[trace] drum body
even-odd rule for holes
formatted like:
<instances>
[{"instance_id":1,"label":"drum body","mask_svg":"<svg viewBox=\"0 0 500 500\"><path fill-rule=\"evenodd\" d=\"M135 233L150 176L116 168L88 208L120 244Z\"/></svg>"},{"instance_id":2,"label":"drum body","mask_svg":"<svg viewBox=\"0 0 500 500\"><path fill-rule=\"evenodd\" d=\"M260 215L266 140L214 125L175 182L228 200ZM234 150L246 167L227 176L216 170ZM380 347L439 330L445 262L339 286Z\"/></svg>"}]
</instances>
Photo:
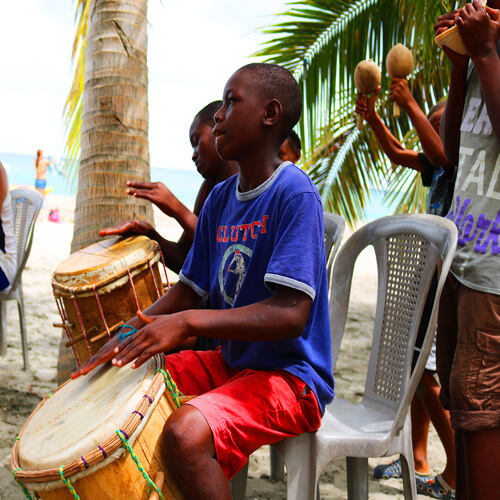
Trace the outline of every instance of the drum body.
<instances>
[{"instance_id":1,"label":"drum body","mask_svg":"<svg viewBox=\"0 0 500 500\"><path fill-rule=\"evenodd\" d=\"M148 482L116 431L120 430L127 439L141 466L153 482L159 470L164 473L165 479L161 491L165 499L182 499L181 495L164 462L164 446L161 438L163 427L167 418L177 406L169 389L165 388L164 374L156 370L164 368L164 356L157 356L134 371L128 366L119 368L104 364L86 376L68 381L41 402L26 422L12 451L11 468L17 480L44 500L70 500L74 498L67 485L63 483L59 470L61 466L64 477L71 485L82 500L94 498L116 500L145 499L149 498Z\"/></svg>"},{"instance_id":2,"label":"drum body","mask_svg":"<svg viewBox=\"0 0 500 500\"><path fill-rule=\"evenodd\" d=\"M138 309L143 310L148 307L164 293L159 267L160 255L159 245L145 236L136 236L125 238L117 237L94 244L75 253L58 265L52 276L53 291L63 323L54 325L63 327L68 339L66 346L72 348L78 364L82 364L100 349L114 334L120 325L136 315Z\"/></svg>"}]
</instances>

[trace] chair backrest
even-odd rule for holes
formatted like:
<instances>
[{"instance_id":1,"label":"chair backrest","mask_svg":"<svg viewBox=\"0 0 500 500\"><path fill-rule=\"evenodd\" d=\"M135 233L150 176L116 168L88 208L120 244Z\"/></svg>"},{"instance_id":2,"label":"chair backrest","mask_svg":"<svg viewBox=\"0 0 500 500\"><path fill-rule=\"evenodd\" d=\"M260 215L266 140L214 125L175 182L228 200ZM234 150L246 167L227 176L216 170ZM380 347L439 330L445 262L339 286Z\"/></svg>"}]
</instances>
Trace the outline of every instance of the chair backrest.
<instances>
[{"instance_id":1,"label":"chair backrest","mask_svg":"<svg viewBox=\"0 0 500 500\"><path fill-rule=\"evenodd\" d=\"M378 270L378 286L375 324L364 395L364 401L370 400L389 406L395 414L395 433L403 427L407 409L421 376L432 344L436 323L439 297L455 251L457 236L456 226L449 220L434 215L412 214L385 217L374 221L360 228L344 243L337 256L332 275L332 294L330 299L333 366L336 365L347 316L354 264L361 251L370 245L374 246ZM440 260L442 264L435 298L425 340L417 363L412 372L411 367L414 346L425 302L434 273Z\"/></svg>"},{"instance_id":2,"label":"chair backrest","mask_svg":"<svg viewBox=\"0 0 500 500\"><path fill-rule=\"evenodd\" d=\"M328 277L330 280L331 271L336 254L338 251L345 229L345 220L339 215L328 212L324 212L325 247L327 263Z\"/></svg>"},{"instance_id":3,"label":"chair backrest","mask_svg":"<svg viewBox=\"0 0 500 500\"><path fill-rule=\"evenodd\" d=\"M12 289L16 286L20 279L31 249L34 230L34 224L43 203L43 196L38 191L20 188L10 191L14 221L14 227L17 252L17 269L15 277L12 284Z\"/></svg>"}]
</instances>

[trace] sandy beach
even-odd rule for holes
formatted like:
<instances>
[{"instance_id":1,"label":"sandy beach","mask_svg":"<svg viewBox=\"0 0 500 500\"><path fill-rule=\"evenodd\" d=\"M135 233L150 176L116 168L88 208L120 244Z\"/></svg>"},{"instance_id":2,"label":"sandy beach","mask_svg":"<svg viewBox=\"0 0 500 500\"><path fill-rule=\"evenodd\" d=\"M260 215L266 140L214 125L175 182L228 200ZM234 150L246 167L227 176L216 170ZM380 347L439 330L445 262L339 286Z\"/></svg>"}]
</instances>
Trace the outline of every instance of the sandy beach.
<instances>
[{"instance_id":1,"label":"sandy beach","mask_svg":"<svg viewBox=\"0 0 500 500\"><path fill-rule=\"evenodd\" d=\"M51 289L51 275L56 266L69 255L73 229L74 199L49 194L36 224L33 247L23 277L31 372L22 371L22 357L17 309L15 302L11 301L7 305L8 323L8 348L6 356L0 358L0 499L13 500L25 498L21 490L13 480L10 470L10 453L14 440L26 419L40 400L57 387L56 378L58 352L61 329L52 327L60 319ZM376 268L373 254L367 251L359 261L356 269L347 328L343 349L335 374L336 394L351 400L361 397L364 385L364 373L361 367L366 365L374 316L376 285ZM284 482L273 482L269 480L269 453L266 447L251 456L247 495L248 499L286 499L286 486ZM343 499L347 497L344 459L339 459L330 464L321 479L320 490L322 499ZM377 481L370 478L370 499L380 500L403 498L401 480ZM429 440L429 461L436 474L444 468L444 452L435 432L432 428ZM168 239L177 239L181 231L177 225L159 212L155 212L157 229ZM48 222L48 211L55 206L59 208L62 223ZM388 458L370 461L370 476L373 467L379 463L388 462Z\"/></svg>"}]
</instances>

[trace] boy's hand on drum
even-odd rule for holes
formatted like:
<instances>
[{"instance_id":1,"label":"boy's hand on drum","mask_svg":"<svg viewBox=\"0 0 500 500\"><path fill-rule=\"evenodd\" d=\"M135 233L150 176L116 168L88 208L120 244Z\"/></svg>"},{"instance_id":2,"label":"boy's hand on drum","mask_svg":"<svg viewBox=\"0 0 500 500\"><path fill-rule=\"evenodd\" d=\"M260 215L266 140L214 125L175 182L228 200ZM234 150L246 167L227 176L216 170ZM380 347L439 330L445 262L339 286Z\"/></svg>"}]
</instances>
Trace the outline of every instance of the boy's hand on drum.
<instances>
[{"instance_id":1,"label":"boy's hand on drum","mask_svg":"<svg viewBox=\"0 0 500 500\"><path fill-rule=\"evenodd\" d=\"M186 340L190 335L187 328L187 322L185 321L187 310L174 314L153 316L145 314L139 311L137 317L147 324L137 332L119 345L119 352L112 358L112 364L121 367L133 361L132 368L138 368L149 359L155 355L170 351Z\"/></svg>"},{"instance_id":2,"label":"boy's hand on drum","mask_svg":"<svg viewBox=\"0 0 500 500\"><path fill-rule=\"evenodd\" d=\"M179 200L175 196L162 182L139 182L127 181L128 190L125 192L129 195L150 201L158 207L162 212L171 217L175 217L175 215L178 211Z\"/></svg>"},{"instance_id":3,"label":"boy's hand on drum","mask_svg":"<svg viewBox=\"0 0 500 500\"><path fill-rule=\"evenodd\" d=\"M108 362L112 360L116 354L115 350L117 349L120 344L118 335L115 335L112 339L107 342L98 352L89 359L80 367L74 372L70 376L71 379L74 379L82 375L85 375L95 368L101 364Z\"/></svg>"},{"instance_id":4,"label":"boy's hand on drum","mask_svg":"<svg viewBox=\"0 0 500 500\"><path fill-rule=\"evenodd\" d=\"M128 235L132 234L139 235L147 235L150 231L154 230L153 226L149 222L134 220L136 221L125 221L120 224L116 226L110 227L99 231L99 236L104 237L104 236L119 235Z\"/></svg>"}]
</instances>

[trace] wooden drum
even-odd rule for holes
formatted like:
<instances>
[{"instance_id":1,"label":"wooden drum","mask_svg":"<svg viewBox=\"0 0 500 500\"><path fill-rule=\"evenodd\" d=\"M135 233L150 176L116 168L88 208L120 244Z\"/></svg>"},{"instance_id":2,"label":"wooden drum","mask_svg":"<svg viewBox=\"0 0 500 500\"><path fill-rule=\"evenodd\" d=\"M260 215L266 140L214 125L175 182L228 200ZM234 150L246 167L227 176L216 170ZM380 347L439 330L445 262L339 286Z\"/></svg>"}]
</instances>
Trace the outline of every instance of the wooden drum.
<instances>
[{"instance_id":1,"label":"wooden drum","mask_svg":"<svg viewBox=\"0 0 500 500\"><path fill-rule=\"evenodd\" d=\"M17 482L25 489L35 491L37 497L48 500L72 500L78 495L82 500L96 498L113 500L148 499L155 490L155 478L164 477L163 484L159 487L164 499L182 499L181 495L164 462L165 451L161 436L165 421L179 403L176 388L166 388L168 375L165 371L164 356L156 356L137 369L131 370L130 365L120 368L108 364L102 365L87 375L65 383L40 403L25 423L13 448L11 458L11 469Z\"/></svg>"},{"instance_id":2,"label":"wooden drum","mask_svg":"<svg viewBox=\"0 0 500 500\"><path fill-rule=\"evenodd\" d=\"M159 245L145 236L135 236L126 238L117 237L99 242L74 253L56 267L52 277L53 291L63 323L53 325L63 328L68 338L66 347L72 347L78 365L82 364L100 349L114 334L120 325L136 315L137 311L146 309L164 293L159 267L160 255Z\"/></svg>"}]
</instances>

